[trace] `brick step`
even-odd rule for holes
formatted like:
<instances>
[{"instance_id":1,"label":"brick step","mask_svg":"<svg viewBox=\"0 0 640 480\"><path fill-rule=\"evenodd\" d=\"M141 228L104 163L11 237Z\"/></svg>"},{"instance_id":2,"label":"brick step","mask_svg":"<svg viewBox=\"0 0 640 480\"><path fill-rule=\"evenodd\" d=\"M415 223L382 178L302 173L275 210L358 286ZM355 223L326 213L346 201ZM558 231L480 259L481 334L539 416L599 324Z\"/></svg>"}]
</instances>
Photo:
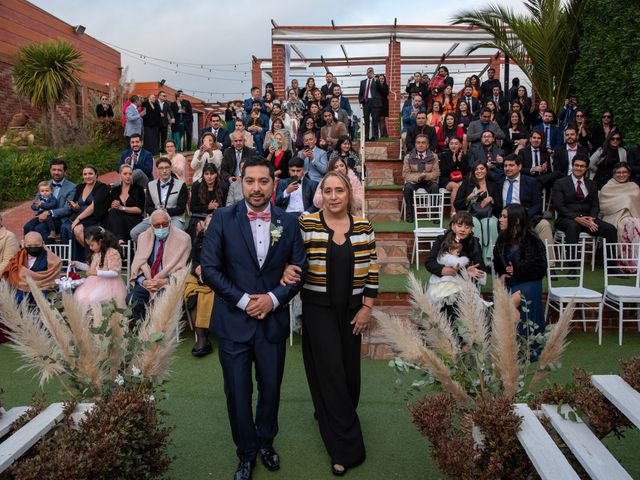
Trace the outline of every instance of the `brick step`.
<instances>
[{"instance_id":1,"label":"brick step","mask_svg":"<svg viewBox=\"0 0 640 480\"><path fill-rule=\"evenodd\" d=\"M362 343L362 354L366 355L370 358L380 360L386 360L393 359L396 355L394 351L387 345L386 340L383 335L375 320L371 324L369 332L363 336ZM412 310L408 304L404 306L394 306L390 307L380 306L375 306L376 310L380 310L392 315L398 316L404 322L409 322L409 316Z\"/></svg>"},{"instance_id":2,"label":"brick step","mask_svg":"<svg viewBox=\"0 0 640 480\"><path fill-rule=\"evenodd\" d=\"M390 257L406 257L407 251L407 246L406 242L399 240L378 240L376 243L376 247L378 258L379 259Z\"/></svg>"},{"instance_id":3,"label":"brick step","mask_svg":"<svg viewBox=\"0 0 640 480\"><path fill-rule=\"evenodd\" d=\"M381 147L386 149L386 158L393 159L400 159L400 148L399 139L395 139L394 141L390 142L366 142L366 148L375 147Z\"/></svg>"},{"instance_id":4,"label":"brick step","mask_svg":"<svg viewBox=\"0 0 640 480\"><path fill-rule=\"evenodd\" d=\"M367 211L375 210L380 209L395 209L399 210L401 207L401 198L396 197L371 195L372 194L367 194L365 198L367 203Z\"/></svg>"},{"instance_id":5,"label":"brick step","mask_svg":"<svg viewBox=\"0 0 640 480\"><path fill-rule=\"evenodd\" d=\"M380 178L381 174L379 172L384 172L385 182L382 184L390 184L401 185L403 184L402 171L402 162L395 160L371 160L367 159L365 164L366 166L367 179L372 178ZM380 183L375 183L376 185L380 185Z\"/></svg>"},{"instance_id":6,"label":"brick step","mask_svg":"<svg viewBox=\"0 0 640 480\"><path fill-rule=\"evenodd\" d=\"M388 150L388 145L383 145L377 144L373 145L370 143L365 145L365 159L370 157L380 159L389 159Z\"/></svg>"},{"instance_id":7,"label":"brick step","mask_svg":"<svg viewBox=\"0 0 640 480\"><path fill-rule=\"evenodd\" d=\"M400 211L398 207L394 209L373 209L368 211L367 216L370 222L391 222L400 220Z\"/></svg>"},{"instance_id":8,"label":"brick step","mask_svg":"<svg viewBox=\"0 0 640 480\"><path fill-rule=\"evenodd\" d=\"M367 167L366 185L385 185L393 182L394 176L394 172L392 168L379 168L371 170L370 171Z\"/></svg>"},{"instance_id":9,"label":"brick step","mask_svg":"<svg viewBox=\"0 0 640 480\"><path fill-rule=\"evenodd\" d=\"M406 255L402 256L391 256L383 258L378 260L380 274L387 275L400 275L405 276L409 273L411 269L411 265Z\"/></svg>"}]
</instances>

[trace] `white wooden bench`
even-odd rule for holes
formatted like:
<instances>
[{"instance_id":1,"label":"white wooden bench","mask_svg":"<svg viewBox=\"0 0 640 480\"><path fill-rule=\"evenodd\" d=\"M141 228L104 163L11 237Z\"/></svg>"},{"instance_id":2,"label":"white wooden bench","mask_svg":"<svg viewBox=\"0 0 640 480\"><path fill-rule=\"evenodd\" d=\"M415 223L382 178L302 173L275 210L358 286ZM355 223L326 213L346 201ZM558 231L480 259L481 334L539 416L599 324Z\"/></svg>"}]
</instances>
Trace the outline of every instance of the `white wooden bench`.
<instances>
[{"instance_id":1,"label":"white wooden bench","mask_svg":"<svg viewBox=\"0 0 640 480\"><path fill-rule=\"evenodd\" d=\"M632 480L632 478L570 406L542 405L540 412L534 412L525 404L515 404L515 411L523 420L517 436L519 440L542 480L571 479L579 479L579 477L538 418L543 416L549 419L551 425L590 477L595 480ZM620 377L616 375L593 375L592 384L614 405L640 429L640 393L635 390Z\"/></svg>"},{"instance_id":2,"label":"white wooden bench","mask_svg":"<svg viewBox=\"0 0 640 480\"><path fill-rule=\"evenodd\" d=\"M6 470L10 465L27 451L59 423L64 417L64 403L53 403L46 408L26 424L0 443L0 473ZM0 439L9 432L14 421L27 411L30 407L17 407L3 413L0 419ZM77 404L76 411L71 415L76 423L94 406L90 403Z\"/></svg>"}]
</instances>

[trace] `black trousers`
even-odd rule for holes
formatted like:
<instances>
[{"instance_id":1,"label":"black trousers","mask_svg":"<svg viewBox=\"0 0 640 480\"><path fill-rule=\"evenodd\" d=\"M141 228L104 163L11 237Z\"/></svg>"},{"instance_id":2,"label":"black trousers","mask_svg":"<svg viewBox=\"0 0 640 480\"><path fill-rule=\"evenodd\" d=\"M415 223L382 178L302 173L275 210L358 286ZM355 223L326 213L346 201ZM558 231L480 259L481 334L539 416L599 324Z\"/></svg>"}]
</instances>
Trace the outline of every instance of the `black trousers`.
<instances>
[{"instance_id":1,"label":"black trousers","mask_svg":"<svg viewBox=\"0 0 640 480\"><path fill-rule=\"evenodd\" d=\"M360 372L361 336L352 334L353 327L350 323L358 310L341 309L313 305L303 301L303 358L310 391L322 438L332 463L352 468L365 460L365 448L359 419L356 410L359 402L361 379Z\"/></svg>"},{"instance_id":2,"label":"black trousers","mask_svg":"<svg viewBox=\"0 0 640 480\"><path fill-rule=\"evenodd\" d=\"M594 219L599 229L595 232L592 232L586 228L577 223L575 220L567 218L561 218L556 221L556 228L565 233L566 243L573 244L579 243L579 236L582 232L587 233L593 236L604 237L609 243L613 243L617 242L617 231L616 227L599 219Z\"/></svg>"},{"instance_id":3,"label":"black trousers","mask_svg":"<svg viewBox=\"0 0 640 480\"><path fill-rule=\"evenodd\" d=\"M380 106L371 106L370 102L365 102L363 107L363 111L365 128L365 139L369 141L370 126L372 130L372 136L371 140L377 140L379 137L379 120L380 116L381 108Z\"/></svg>"},{"instance_id":4,"label":"black trousers","mask_svg":"<svg viewBox=\"0 0 640 480\"><path fill-rule=\"evenodd\" d=\"M152 155L157 155L160 150L160 132L159 127L148 127L144 126L144 138L143 136L144 143L144 148L152 153Z\"/></svg>"},{"instance_id":5,"label":"black trousers","mask_svg":"<svg viewBox=\"0 0 640 480\"><path fill-rule=\"evenodd\" d=\"M186 151L190 151L192 147L193 129L193 120L185 120L185 149Z\"/></svg>"},{"instance_id":6,"label":"black trousers","mask_svg":"<svg viewBox=\"0 0 640 480\"><path fill-rule=\"evenodd\" d=\"M413 199L413 192L418 189L423 188L429 193L433 194L433 193L437 194L439 191L439 186L438 181L424 181L416 183L405 183L403 190L403 193L405 201L405 206L408 218L414 218Z\"/></svg>"},{"instance_id":7,"label":"black trousers","mask_svg":"<svg viewBox=\"0 0 640 480\"><path fill-rule=\"evenodd\" d=\"M280 397L280 390L284 369L286 346L284 341L277 343L270 343L262 333L262 327L258 326L255 337L247 343L239 343L229 339L218 338L219 359L222 366L229 421L237 455L242 462L255 461L259 448L271 447L278 430L278 416ZM258 394L255 416L254 420L252 405L253 386L252 365L255 365Z\"/></svg>"},{"instance_id":8,"label":"black trousers","mask_svg":"<svg viewBox=\"0 0 640 480\"><path fill-rule=\"evenodd\" d=\"M160 151L164 153L166 152L165 148L165 144L167 140L168 136L168 125L164 125L166 126L160 126Z\"/></svg>"},{"instance_id":9,"label":"black trousers","mask_svg":"<svg viewBox=\"0 0 640 480\"><path fill-rule=\"evenodd\" d=\"M127 296L126 301L127 305L132 305L132 320L138 322L144 318L150 297L150 292L137 282L133 288Z\"/></svg>"}]
</instances>

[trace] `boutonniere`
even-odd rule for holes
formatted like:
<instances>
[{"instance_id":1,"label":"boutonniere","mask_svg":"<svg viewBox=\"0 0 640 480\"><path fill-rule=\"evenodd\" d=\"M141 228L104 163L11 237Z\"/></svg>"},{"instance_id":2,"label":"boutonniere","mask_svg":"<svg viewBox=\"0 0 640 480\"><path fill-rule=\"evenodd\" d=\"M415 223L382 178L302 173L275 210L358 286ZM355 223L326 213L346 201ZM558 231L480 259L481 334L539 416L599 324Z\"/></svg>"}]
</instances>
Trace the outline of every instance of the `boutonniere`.
<instances>
[{"instance_id":1,"label":"boutonniere","mask_svg":"<svg viewBox=\"0 0 640 480\"><path fill-rule=\"evenodd\" d=\"M275 224L271 223L270 228L271 242L271 246L274 246L280 239L282 235L283 227L280 225L276 226ZM277 222L280 223L280 221Z\"/></svg>"}]
</instances>

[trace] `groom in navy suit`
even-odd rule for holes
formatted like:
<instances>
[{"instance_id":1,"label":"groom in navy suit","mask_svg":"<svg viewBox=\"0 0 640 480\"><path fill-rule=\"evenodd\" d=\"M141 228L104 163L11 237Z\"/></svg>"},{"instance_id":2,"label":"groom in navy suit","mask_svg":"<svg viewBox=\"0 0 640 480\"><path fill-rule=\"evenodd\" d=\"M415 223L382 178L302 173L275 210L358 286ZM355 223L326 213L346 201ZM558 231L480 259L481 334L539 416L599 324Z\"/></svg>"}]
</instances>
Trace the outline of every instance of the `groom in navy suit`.
<instances>
[{"instance_id":1,"label":"groom in navy suit","mask_svg":"<svg viewBox=\"0 0 640 480\"><path fill-rule=\"evenodd\" d=\"M302 282L282 287L279 282L287 264L299 266L305 272L307 265L304 245L296 218L270 203L274 186L274 166L261 157L255 157L245 162L242 172L243 201L215 211L202 248L201 265L204 281L215 291L213 329L218 339L219 357L222 366L229 419L233 438L240 461L235 476L236 480L250 480L257 455L269 470L278 470L280 458L272 446L278 430L277 420L285 357L285 341L289 334L289 302L301 288ZM254 362L259 393L255 418L252 407L252 366Z\"/></svg>"}]
</instances>

